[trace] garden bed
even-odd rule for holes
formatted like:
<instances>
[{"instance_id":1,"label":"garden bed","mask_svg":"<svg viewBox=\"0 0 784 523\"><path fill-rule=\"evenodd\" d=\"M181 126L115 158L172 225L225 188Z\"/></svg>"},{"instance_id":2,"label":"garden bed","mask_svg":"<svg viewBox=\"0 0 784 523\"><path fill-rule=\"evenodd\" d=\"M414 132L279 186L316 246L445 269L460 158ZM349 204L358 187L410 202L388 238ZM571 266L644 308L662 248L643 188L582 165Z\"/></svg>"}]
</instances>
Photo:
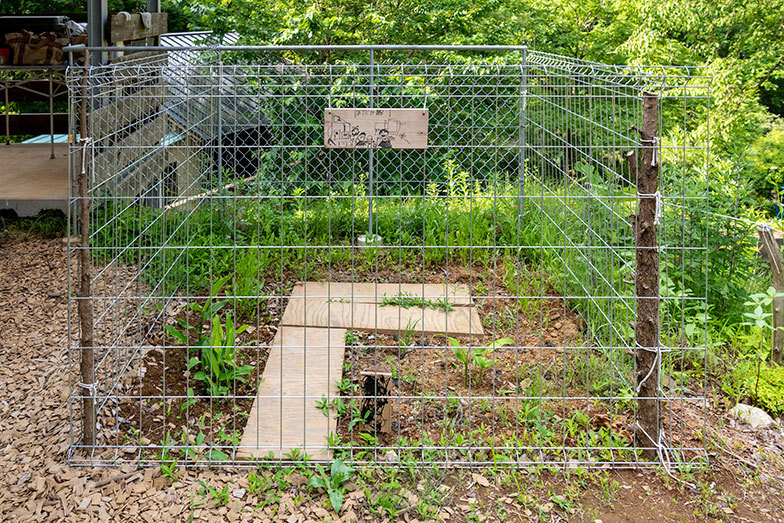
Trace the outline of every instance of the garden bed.
<instances>
[{"instance_id":1,"label":"garden bed","mask_svg":"<svg viewBox=\"0 0 784 523\"><path fill-rule=\"evenodd\" d=\"M416 267L416 261L403 271L397 268L375 271L349 266L329 265L316 274L322 281L347 282L465 284L484 328L483 336L449 336L417 333L416 326L394 335L350 330L346 333L346 353L340 398L333 398L330 406L315 400L314 407L337 419L337 433L329 437L329 445L336 454L350 453L354 459L380 459L379 449L395 449L413 458L416 449L432 453L426 459L451 461L503 459L546 461L564 458L585 461L633 461L633 401L623 400L625 384L603 350L589 350L586 323L545 284L546 275L526 270L524 279L516 278L517 292L511 290L509 273L500 257L495 265ZM236 325L252 325L237 337L236 365L251 368L243 381L234 381L226 397L215 397L194 377L185 348L160 324L150 340L154 347L146 351L132 390L121 402L118 417L124 446L136 453L139 441L153 449L174 445L218 449L228 457L240 442L264 370L270 343L278 329L289 299L261 298L251 307L265 314L240 315ZM388 431L382 431L358 408L362 401L362 374L370 372L390 373ZM290 270L282 279L269 278L260 285L269 295L285 295L302 275ZM182 302L168 324L193 323L192 311ZM530 455L511 452L515 448L538 449ZM192 331L189 345L196 345L199 337ZM484 357L483 369L471 354ZM388 307L400 307L399 300L390 299ZM468 366L458 356L465 353Z\"/></svg>"}]
</instances>

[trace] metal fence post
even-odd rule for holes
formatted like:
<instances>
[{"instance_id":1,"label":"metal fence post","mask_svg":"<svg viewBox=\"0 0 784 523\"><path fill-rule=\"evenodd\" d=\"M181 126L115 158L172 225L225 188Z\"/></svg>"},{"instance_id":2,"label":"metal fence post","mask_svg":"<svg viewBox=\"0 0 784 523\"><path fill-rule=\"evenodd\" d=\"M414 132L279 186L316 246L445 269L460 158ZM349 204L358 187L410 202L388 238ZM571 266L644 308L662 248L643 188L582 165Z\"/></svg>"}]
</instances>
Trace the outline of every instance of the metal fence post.
<instances>
[{"instance_id":1,"label":"metal fence post","mask_svg":"<svg viewBox=\"0 0 784 523\"><path fill-rule=\"evenodd\" d=\"M89 242L90 234L90 200L88 196L88 161L86 157L88 153L88 143L87 106L90 59L88 49L85 54L83 75L81 79L81 97L79 113L80 127L80 140L83 145L81 153L82 166L77 175L79 206L79 215L78 219L80 236L79 247L79 263L80 283L78 295L78 311L80 322L80 387L83 391L82 411L82 423L83 445L92 446L96 445L96 424L95 401L96 388L94 372L94 350L93 321L91 293L91 279Z\"/></svg>"},{"instance_id":2,"label":"metal fence post","mask_svg":"<svg viewBox=\"0 0 784 523\"><path fill-rule=\"evenodd\" d=\"M373 223L374 190L375 148L371 146L368 152L368 168L369 172L368 177L368 234L366 240L369 244L370 242L375 243ZM370 69L369 82L369 107L374 109L375 99L374 72L374 52L371 48L369 51L369 65Z\"/></svg>"},{"instance_id":3,"label":"metal fence post","mask_svg":"<svg viewBox=\"0 0 784 523\"><path fill-rule=\"evenodd\" d=\"M222 104L223 72L222 55L221 51L218 51L218 86L216 95L217 99L216 117L217 123L217 142L218 156L217 160L218 180L218 185L217 194L220 195L223 185L223 153Z\"/></svg>"},{"instance_id":4,"label":"metal fence post","mask_svg":"<svg viewBox=\"0 0 784 523\"><path fill-rule=\"evenodd\" d=\"M526 156L525 152L526 142L526 135L525 131L526 119L527 89L527 78L528 74L527 65L527 49L522 49L521 68L522 73L521 84L520 129L519 175L518 214L521 218L525 210L525 180L526 176L525 169Z\"/></svg>"},{"instance_id":5,"label":"metal fence post","mask_svg":"<svg viewBox=\"0 0 784 523\"><path fill-rule=\"evenodd\" d=\"M659 254L657 246L657 228L661 211L661 198L658 189L659 162L658 155L658 96L644 92L641 128L635 128L640 135L642 144L641 159L637 180L638 211L635 228L637 273L635 290L636 294L637 318L635 329L636 349L635 353L638 406L636 432L638 442L649 449L644 454L648 459L656 458L661 424L660 418L659 371L661 360L661 352L659 332Z\"/></svg>"}]
</instances>

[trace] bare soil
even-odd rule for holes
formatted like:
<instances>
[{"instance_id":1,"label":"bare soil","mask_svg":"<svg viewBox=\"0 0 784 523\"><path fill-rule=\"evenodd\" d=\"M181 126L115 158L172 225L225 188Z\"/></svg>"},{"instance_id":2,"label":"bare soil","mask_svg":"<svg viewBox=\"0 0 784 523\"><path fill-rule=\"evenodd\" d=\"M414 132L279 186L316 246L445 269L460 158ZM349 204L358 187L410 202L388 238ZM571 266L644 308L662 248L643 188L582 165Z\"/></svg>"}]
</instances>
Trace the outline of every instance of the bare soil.
<instances>
[{"instance_id":1,"label":"bare soil","mask_svg":"<svg viewBox=\"0 0 784 523\"><path fill-rule=\"evenodd\" d=\"M307 488L302 472L283 473L273 482L273 470L253 471L270 482L266 490L252 492L247 469L226 470L184 469L173 482L161 476L159 468L71 468L64 461L70 441L67 335L66 264L62 240L21 240L5 237L0 244L0 383L3 393L0 403L0 521L122 521L135 522L182 521L311 521L594 521L614 522L639 521L784 521L784 434L780 427L757 432L727 416L727 402L716 392L708 391L707 421L701 433L712 460L708 469L672 477L661 471L614 470L593 472L586 476L576 471L527 470L523 472L461 469L402 471L397 475L398 515L379 512L378 499L390 481L390 470L380 469L357 475L346 485L347 494L339 516L330 510L325 492ZM423 516L417 507L434 491L442 493L434 514ZM223 504L204 491L205 484L228 493ZM458 382L449 370L445 379Z\"/></svg>"}]
</instances>

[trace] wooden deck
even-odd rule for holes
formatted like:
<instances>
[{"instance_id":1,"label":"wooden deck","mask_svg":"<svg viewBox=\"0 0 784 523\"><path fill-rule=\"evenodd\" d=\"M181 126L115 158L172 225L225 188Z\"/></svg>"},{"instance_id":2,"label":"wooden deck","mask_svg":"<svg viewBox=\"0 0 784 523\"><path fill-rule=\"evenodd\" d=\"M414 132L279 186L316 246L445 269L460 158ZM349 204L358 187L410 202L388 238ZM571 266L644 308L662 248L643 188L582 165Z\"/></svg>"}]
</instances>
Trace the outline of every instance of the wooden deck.
<instances>
[{"instance_id":1,"label":"wooden deck","mask_svg":"<svg viewBox=\"0 0 784 523\"><path fill-rule=\"evenodd\" d=\"M68 191L67 144L55 143L55 159L50 158L50 144L46 143L35 144L20 144L0 145L0 210L9 209L15 211L20 216L33 216L46 209L57 209L67 212Z\"/></svg>"}]
</instances>

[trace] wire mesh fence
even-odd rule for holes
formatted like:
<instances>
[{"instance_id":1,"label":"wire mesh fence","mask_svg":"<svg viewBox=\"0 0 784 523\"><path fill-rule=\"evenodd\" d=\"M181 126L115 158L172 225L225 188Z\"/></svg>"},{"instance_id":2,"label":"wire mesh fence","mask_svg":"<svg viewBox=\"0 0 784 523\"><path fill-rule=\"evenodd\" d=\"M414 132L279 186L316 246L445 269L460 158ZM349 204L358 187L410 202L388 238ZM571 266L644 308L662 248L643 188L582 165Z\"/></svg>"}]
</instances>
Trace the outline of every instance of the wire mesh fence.
<instances>
[{"instance_id":1,"label":"wire mesh fence","mask_svg":"<svg viewBox=\"0 0 784 523\"><path fill-rule=\"evenodd\" d=\"M630 68L597 64L516 48L349 47L328 49L317 47L148 48L93 67L71 66L68 71L71 112L72 221L82 240L70 243L71 464L257 465L261 463L323 462L338 458L358 464L643 466L659 462L677 466L707 459L699 434L704 421L705 391L687 388L679 373L686 363L705 359L706 281L698 277L707 257L706 194L685 186L684 172L708 166L709 74L694 68Z\"/></svg>"}]
</instances>

